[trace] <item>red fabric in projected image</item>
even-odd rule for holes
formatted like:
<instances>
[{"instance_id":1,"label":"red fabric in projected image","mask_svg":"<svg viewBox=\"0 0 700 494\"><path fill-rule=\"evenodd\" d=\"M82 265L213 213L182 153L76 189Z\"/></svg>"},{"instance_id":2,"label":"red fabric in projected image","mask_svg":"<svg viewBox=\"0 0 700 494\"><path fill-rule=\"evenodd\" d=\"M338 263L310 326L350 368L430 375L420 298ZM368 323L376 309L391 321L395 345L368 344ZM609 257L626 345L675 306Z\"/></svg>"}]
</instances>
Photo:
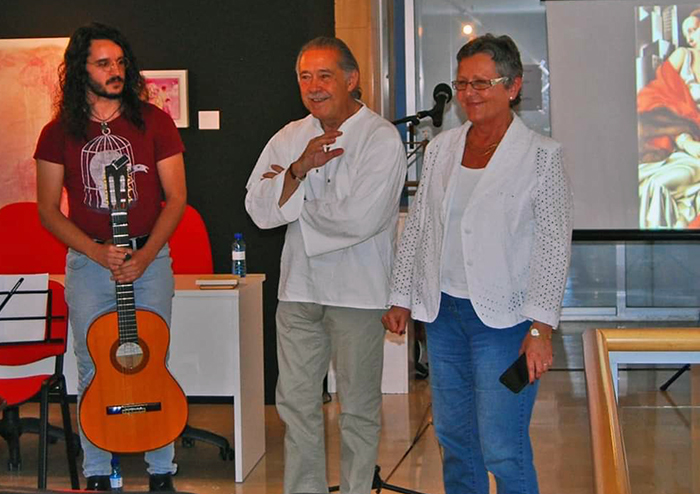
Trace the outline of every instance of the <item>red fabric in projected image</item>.
<instances>
[{"instance_id":1,"label":"red fabric in projected image","mask_svg":"<svg viewBox=\"0 0 700 494\"><path fill-rule=\"evenodd\" d=\"M688 229L700 229L700 216L698 217L697 217L688 225Z\"/></svg>"},{"instance_id":2,"label":"red fabric in projected image","mask_svg":"<svg viewBox=\"0 0 700 494\"><path fill-rule=\"evenodd\" d=\"M692 121L700 128L700 113L685 83L670 63L666 61L657 69L656 78L640 90L637 99L637 109L639 114L663 107L680 117ZM651 146L666 150L670 153L673 149L673 140L677 135L656 136L647 143Z\"/></svg>"}]
</instances>

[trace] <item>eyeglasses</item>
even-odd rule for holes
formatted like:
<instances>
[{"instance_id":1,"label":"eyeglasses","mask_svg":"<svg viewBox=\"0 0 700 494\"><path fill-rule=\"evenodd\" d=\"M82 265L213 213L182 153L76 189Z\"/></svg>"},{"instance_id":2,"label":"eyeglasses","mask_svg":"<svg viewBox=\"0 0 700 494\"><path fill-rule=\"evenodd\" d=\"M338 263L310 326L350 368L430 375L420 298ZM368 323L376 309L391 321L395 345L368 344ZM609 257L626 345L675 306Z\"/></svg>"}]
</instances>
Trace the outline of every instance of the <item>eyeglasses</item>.
<instances>
[{"instance_id":1,"label":"eyeglasses","mask_svg":"<svg viewBox=\"0 0 700 494\"><path fill-rule=\"evenodd\" d=\"M120 58L116 60L108 59L101 59L95 62L87 62L88 64L96 66L99 69L103 71L109 71L114 63L118 69L126 69L129 65L128 59L124 58Z\"/></svg>"},{"instance_id":2,"label":"eyeglasses","mask_svg":"<svg viewBox=\"0 0 700 494\"><path fill-rule=\"evenodd\" d=\"M510 79L506 76L492 79L479 79L471 81L457 80L451 82L452 87L457 91L462 91L466 90L468 86L471 86L474 90L481 91L488 89L492 87L497 84L505 82Z\"/></svg>"}]
</instances>

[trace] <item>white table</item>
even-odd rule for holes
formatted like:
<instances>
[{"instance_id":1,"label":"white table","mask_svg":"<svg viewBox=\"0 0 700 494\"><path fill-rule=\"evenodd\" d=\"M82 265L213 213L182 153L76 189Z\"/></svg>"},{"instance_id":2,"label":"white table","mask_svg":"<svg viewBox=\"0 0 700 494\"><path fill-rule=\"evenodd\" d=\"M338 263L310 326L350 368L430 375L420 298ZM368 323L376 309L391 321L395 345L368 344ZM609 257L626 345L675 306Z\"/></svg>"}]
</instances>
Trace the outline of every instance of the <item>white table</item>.
<instances>
[{"instance_id":1,"label":"white table","mask_svg":"<svg viewBox=\"0 0 700 494\"><path fill-rule=\"evenodd\" d=\"M233 398L234 420L235 480L242 483L265 453L264 371L263 344L262 286L265 276L251 274L242 279L236 290L199 290L195 284L196 275L176 275L176 293L173 306L169 368L188 396L224 396Z\"/></svg>"},{"instance_id":2,"label":"white table","mask_svg":"<svg viewBox=\"0 0 700 494\"><path fill-rule=\"evenodd\" d=\"M218 290L200 290L195 283L199 275L176 275L172 317L169 368L188 397L205 396L232 397L234 416L235 482L242 482L263 456L265 452L264 373L263 340L262 286L266 276L259 274L251 274L242 280L236 289ZM77 368L69 331L68 349L63 363L69 394L77 394ZM3 367L1 371L3 377L53 371L53 360L33 365L31 369L23 368L23 372L13 372L13 368ZM50 276L55 280L63 282L63 276Z\"/></svg>"}]
</instances>

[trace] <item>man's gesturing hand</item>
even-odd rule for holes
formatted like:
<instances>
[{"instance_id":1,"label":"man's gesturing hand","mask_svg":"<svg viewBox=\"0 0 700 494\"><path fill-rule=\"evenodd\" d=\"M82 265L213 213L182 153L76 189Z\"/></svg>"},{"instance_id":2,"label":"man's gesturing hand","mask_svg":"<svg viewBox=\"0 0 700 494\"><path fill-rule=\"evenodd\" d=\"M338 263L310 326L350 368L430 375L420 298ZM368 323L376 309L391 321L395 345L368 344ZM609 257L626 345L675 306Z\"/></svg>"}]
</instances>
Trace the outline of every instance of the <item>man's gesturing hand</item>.
<instances>
[{"instance_id":1,"label":"man's gesturing hand","mask_svg":"<svg viewBox=\"0 0 700 494\"><path fill-rule=\"evenodd\" d=\"M334 144L336 140L343 133L339 131L328 131L322 135L310 140L306 148L298 160L291 165L291 170L294 176L300 178L304 178L309 171L322 166L332 159L343 154L344 150L342 148L330 149L330 145Z\"/></svg>"}]
</instances>

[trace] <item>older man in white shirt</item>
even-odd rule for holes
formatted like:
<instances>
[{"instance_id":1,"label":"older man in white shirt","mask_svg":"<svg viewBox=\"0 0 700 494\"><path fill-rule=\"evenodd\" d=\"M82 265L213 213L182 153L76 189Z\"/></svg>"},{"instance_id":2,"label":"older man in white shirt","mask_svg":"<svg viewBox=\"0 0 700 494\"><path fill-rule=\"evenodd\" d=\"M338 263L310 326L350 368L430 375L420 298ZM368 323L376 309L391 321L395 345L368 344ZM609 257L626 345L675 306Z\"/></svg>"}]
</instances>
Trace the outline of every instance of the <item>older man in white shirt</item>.
<instances>
[{"instance_id":1,"label":"older man in white shirt","mask_svg":"<svg viewBox=\"0 0 700 494\"><path fill-rule=\"evenodd\" d=\"M282 256L276 321L279 370L276 399L278 412L286 425L284 493L327 492L321 385L332 357L336 371L338 393L341 404L341 493L370 493L379 440L384 331L380 319L387 304L400 196L406 173L406 159L401 139L392 125L359 102L359 66L347 46L337 38L316 38L302 47L296 65L302 100L311 114L302 120L291 122L272 137L264 149L247 184L246 209L260 229L288 225Z\"/></svg>"}]
</instances>

